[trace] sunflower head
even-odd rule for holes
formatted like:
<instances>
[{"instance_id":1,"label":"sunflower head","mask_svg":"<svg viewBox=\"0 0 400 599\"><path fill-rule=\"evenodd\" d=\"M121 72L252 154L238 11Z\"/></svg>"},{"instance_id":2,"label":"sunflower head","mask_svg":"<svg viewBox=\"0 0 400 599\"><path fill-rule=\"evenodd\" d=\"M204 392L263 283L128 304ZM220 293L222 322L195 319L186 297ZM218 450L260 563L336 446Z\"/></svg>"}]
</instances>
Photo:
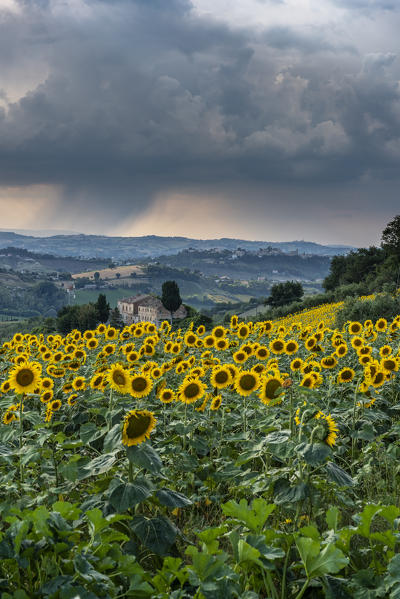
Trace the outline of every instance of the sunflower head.
<instances>
[{"instance_id":1,"label":"sunflower head","mask_svg":"<svg viewBox=\"0 0 400 599\"><path fill-rule=\"evenodd\" d=\"M245 370L238 373L235 378L235 389L238 394L242 396L248 396L253 392L257 390L260 384L260 379L259 375L255 372L250 370Z\"/></svg>"},{"instance_id":2,"label":"sunflower head","mask_svg":"<svg viewBox=\"0 0 400 599\"><path fill-rule=\"evenodd\" d=\"M153 413L147 410L131 410L125 415L122 434L122 443L128 447L140 444L150 437L151 431L155 428L156 420Z\"/></svg>"},{"instance_id":3,"label":"sunflower head","mask_svg":"<svg viewBox=\"0 0 400 599\"><path fill-rule=\"evenodd\" d=\"M140 398L145 397L150 393L153 387L153 382L146 372L141 374L137 374L131 377L128 386L128 390L131 395L136 398Z\"/></svg>"},{"instance_id":4,"label":"sunflower head","mask_svg":"<svg viewBox=\"0 0 400 599\"><path fill-rule=\"evenodd\" d=\"M259 392L259 396L262 402L267 405L275 401L283 391L283 379L278 375L269 375L262 379Z\"/></svg>"},{"instance_id":5,"label":"sunflower head","mask_svg":"<svg viewBox=\"0 0 400 599\"><path fill-rule=\"evenodd\" d=\"M32 393L35 389L41 385L41 368L40 364L33 362L25 362L18 366L14 367L11 371L9 380L11 388L13 388L18 394L28 393Z\"/></svg>"}]
</instances>

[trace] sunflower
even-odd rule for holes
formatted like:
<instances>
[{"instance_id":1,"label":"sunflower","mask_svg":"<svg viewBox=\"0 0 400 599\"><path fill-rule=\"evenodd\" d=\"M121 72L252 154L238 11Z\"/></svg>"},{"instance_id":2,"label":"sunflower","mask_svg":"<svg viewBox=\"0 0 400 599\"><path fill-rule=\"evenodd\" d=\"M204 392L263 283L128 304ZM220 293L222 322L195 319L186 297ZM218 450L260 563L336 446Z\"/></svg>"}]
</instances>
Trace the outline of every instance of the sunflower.
<instances>
[{"instance_id":1,"label":"sunflower","mask_svg":"<svg viewBox=\"0 0 400 599\"><path fill-rule=\"evenodd\" d=\"M224 351L229 348L229 343L228 339L224 338L219 338L221 339L216 339L215 344L215 348L219 351Z\"/></svg>"},{"instance_id":2,"label":"sunflower","mask_svg":"<svg viewBox=\"0 0 400 599\"><path fill-rule=\"evenodd\" d=\"M109 340L113 340L117 338L118 337L118 333L117 329L111 326L109 326L105 332L104 335L105 339Z\"/></svg>"},{"instance_id":3,"label":"sunflower","mask_svg":"<svg viewBox=\"0 0 400 599\"><path fill-rule=\"evenodd\" d=\"M336 444L337 434L339 430L336 423L333 418L329 415L325 415L320 411L315 415L315 419L318 419L324 427L324 429L322 441L332 448Z\"/></svg>"},{"instance_id":4,"label":"sunflower","mask_svg":"<svg viewBox=\"0 0 400 599\"><path fill-rule=\"evenodd\" d=\"M210 384L216 388L221 389L226 387L230 385L232 381L232 376L230 371L227 366L217 366L213 368L210 378Z\"/></svg>"},{"instance_id":5,"label":"sunflower","mask_svg":"<svg viewBox=\"0 0 400 599\"><path fill-rule=\"evenodd\" d=\"M333 355L329 355L322 358L320 363L322 367L326 369L330 369L335 368L337 364L337 360L335 356L332 354Z\"/></svg>"},{"instance_id":6,"label":"sunflower","mask_svg":"<svg viewBox=\"0 0 400 599\"><path fill-rule=\"evenodd\" d=\"M173 390L169 388L164 388L159 394L158 396L161 402L167 404L172 402L175 400L176 396Z\"/></svg>"},{"instance_id":7,"label":"sunflower","mask_svg":"<svg viewBox=\"0 0 400 599\"><path fill-rule=\"evenodd\" d=\"M312 389L316 386L317 380L315 377L313 371L309 373L304 375L303 378L300 383L300 386L305 388Z\"/></svg>"},{"instance_id":8,"label":"sunflower","mask_svg":"<svg viewBox=\"0 0 400 599\"><path fill-rule=\"evenodd\" d=\"M221 395L216 395L212 400L210 406L210 410L215 411L217 411L220 407L222 402L222 398Z\"/></svg>"},{"instance_id":9,"label":"sunflower","mask_svg":"<svg viewBox=\"0 0 400 599\"><path fill-rule=\"evenodd\" d=\"M358 356L369 355L372 353L372 348L370 345L366 345L364 346L359 348L357 351Z\"/></svg>"},{"instance_id":10,"label":"sunflower","mask_svg":"<svg viewBox=\"0 0 400 599\"><path fill-rule=\"evenodd\" d=\"M382 386L385 383L386 379L386 373L381 370L377 370L377 371L370 379L370 385L374 387L374 388L378 388Z\"/></svg>"},{"instance_id":11,"label":"sunflower","mask_svg":"<svg viewBox=\"0 0 400 599\"><path fill-rule=\"evenodd\" d=\"M186 333L184 337L184 343L189 347L194 347L196 344L196 342L198 339L197 335L191 331L187 333Z\"/></svg>"},{"instance_id":12,"label":"sunflower","mask_svg":"<svg viewBox=\"0 0 400 599\"><path fill-rule=\"evenodd\" d=\"M255 355L257 359L262 360L264 360L268 358L270 354L270 353L267 347L263 345L260 345L255 351Z\"/></svg>"},{"instance_id":13,"label":"sunflower","mask_svg":"<svg viewBox=\"0 0 400 599\"><path fill-rule=\"evenodd\" d=\"M151 391L153 387L153 382L149 376L145 373L141 374L137 374L131 377L130 381L128 384L128 390L130 394L134 397L139 399L148 395Z\"/></svg>"},{"instance_id":14,"label":"sunflower","mask_svg":"<svg viewBox=\"0 0 400 599\"><path fill-rule=\"evenodd\" d=\"M346 345L343 341L341 344L337 346L335 353L336 356L340 358L341 357L342 357L348 353L348 349L347 344Z\"/></svg>"},{"instance_id":15,"label":"sunflower","mask_svg":"<svg viewBox=\"0 0 400 599\"><path fill-rule=\"evenodd\" d=\"M372 357L368 354L364 355L359 356L359 363L364 366L368 364L372 361Z\"/></svg>"},{"instance_id":16,"label":"sunflower","mask_svg":"<svg viewBox=\"0 0 400 599\"><path fill-rule=\"evenodd\" d=\"M272 329L273 328L273 324L272 321L268 320L269 321L264 321L263 326L264 332L268 334Z\"/></svg>"},{"instance_id":17,"label":"sunflower","mask_svg":"<svg viewBox=\"0 0 400 599\"><path fill-rule=\"evenodd\" d=\"M30 393L34 391L36 387L40 386L41 382L41 365L35 362L27 362L15 367L11 370L9 379L10 385L16 392L21 394L26 393Z\"/></svg>"},{"instance_id":18,"label":"sunflower","mask_svg":"<svg viewBox=\"0 0 400 599\"><path fill-rule=\"evenodd\" d=\"M78 394L71 394L67 401L68 405L72 407L73 406L77 403L78 399Z\"/></svg>"},{"instance_id":19,"label":"sunflower","mask_svg":"<svg viewBox=\"0 0 400 599\"><path fill-rule=\"evenodd\" d=\"M133 363L139 360L140 356L138 352L136 351L130 351L130 352L126 354L126 358L129 363Z\"/></svg>"},{"instance_id":20,"label":"sunflower","mask_svg":"<svg viewBox=\"0 0 400 599\"><path fill-rule=\"evenodd\" d=\"M61 408L62 404L61 400L58 399L50 401L47 405L48 405L48 410L49 408L52 412L57 411Z\"/></svg>"},{"instance_id":21,"label":"sunflower","mask_svg":"<svg viewBox=\"0 0 400 599\"><path fill-rule=\"evenodd\" d=\"M243 323L241 324L240 324L237 330L237 336L241 339L245 339L249 336L250 332L250 329L248 325Z\"/></svg>"},{"instance_id":22,"label":"sunflower","mask_svg":"<svg viewBox=\"0 0 400 599\"><path fill-rule=\"evenodd\" d=\"M283 354L285 350L285 342L283 338L277 338L270 342L269 347L272 353L276 354L277 355Z\"/></svg>"},{"instance_id":23,"label":"sunflower","mask_svg":"<svg viewBox=\"0 0 400 599\"><path fill-rule=\"evenodd\" d=\"M4 414L3 419L3 424L8 425L12 423L13 421L18 420L18 416L16 415L14 411L7 410Z\"/></svg>"},{"instance_id":24,"label":"sunflower","mask_svg":"<svg viewBox=\"0 0 400 599\"><path fill-rule=\"evenodd\" d=\"M301 369L303 365L303 363L302 359L298 358L296 358L292 360L290 364L290 369L293 371L297 371Z\"/></svg>"},{"instance_id":25,"label":"sunflower","mask_svg":"<svg viewBox=\"0 0 400 599\"><path fill-rule=\"evenodd\" d=\"M72 382L72 386L75 391L84 390L86 387L86 381L85 377L82 376L78 376L77 378L76 376Z\"/></svg>"},{"instance_id":26,"label":"sunflower","mask_svg":"<svg viewBox=\"0 0 400 599\"><path fill-rule=\"evenodd\" d=\"M298 351L299 347L297 341L290 339L292 340L287 341L285 345L284 352L287 355L292 355L296 353Z\"/></svg>"},{"instance_id":27,"label":"sunflower","mask_svg":"<svg viewBox=\"0 0 400 599\"><path fill-rule=\"evenodd\" d=\"M42 390L46 390L51 389L54 387L54 382L51 378L47 377L43 377L45 378L42 378L41 385Z\"/></svg>"},{"instance_id":28,"label":"sunflower","mask_svg":"<svg viewBox=\"0 0 400 599\"><path fill-rule=\"evenodd\" d=\"M311 336L307 338L304 345L305 345L306 349L310 351L314 349L317 345L318 341L316 337L315 336Z\"/></svg>"},{"instance_id":29,"label":"sunflower","mask_svg":"<svg viewBox=\"0 0 400 599\"><path fill-rule=\"evenodd\" d=\"M348 326L348 331L350 335L359 335L361 332L363 327L361 323L357 321L352 321Z\"/></svg>"},{"instance_id":30,"label":"sunflower","mask_svg":"<svg viewBox=\"0 0 400 599\"><path fill-rule=\"evenodd\" d=\"M97 348L99 343L98 339L97 338L93 338L89 340L88 340L86 344L87 349L92 350Z\"/></svg>"},{"instance_id":31,"label":"sunflower","mask_svg":"<svg viewBox=\"0 0 400 599\"><path fill-rule=\"evenodd\" d=\"M246 396L250 395L253 391L257 390L260 384L260 378L258 374L249 370L245 370L238 373L235 378L234 382L234 386L237 393L242 396Z\"/></svg>"},{"instance_id":32,"label":"sunflower","mask_svg":"<svg viewBox=\"0 0 400 599\"><path fill-rule=\"evenodd\" d=\"M256 363L251 369L251 372L255 372L256 374L260 375L265 372L265 368L264 364L260 363Z\"/></svg>"},{"instance_id":33,"label":"sunflower","mask_svg":"<svg viewBox=\"0 0 400 599\"><path fill-rule=\"evenodd\" d=\"M283 391L283 379L277 374L269 375L262 379L260 388L259 393L259 397L264 404L268 405L278 397Z\"/></svg>"},{"instance_id":34,"label":"sunflower","mask_svg":"<svg viewBox=\"0 0 400 599\"><path fill-rule=\"evenodd\" d=\"M233 354L233 359L236 363L241 364L245 362L248 358L248 356L246 352L239 350Z\"/></svg>"},{"instance_id":35,"label":"sunflower","mask_svg":"<svg viewBox=\"0 0 400 599\"><path fill-rule=\"evenodd\" d=\"M215 346L215 344L216 338L212 335L208 335L203 339L203 343L204 347L209 348L209 349Z\"/></svg>"},{"instance_id":36,"label":"sunflower","mask_svg":"<svg viewBox=\"0 0 400 599\"><path fill-rule=\"evenodd\" d=\"M122 443L127 446L131 446L140 444L150 437L151 431L155 428L156 420L153 413L147 410L131 410L125 415L122 433Z\"/></svg>"},{"instance_id":37,"label":"sunflower","mask_svg":"<svg viewBox=\"0 0 400 599\"><path fill-rule=\"evenodd\" d=\"M354 336L351 340L351 344L353 348L354 349L358 350L359 348L363 347L364 343L364 339L363 338L358 336Z\"/></svg>"},{"instance_id":38,"label":"sunflower","mask_svg":"<svg viewBox=\"0 0 400 599\"><path fill-rule=\"evenodd\" d=\"M386 357L392 354L392 349L389 345L385 345L381 347L379 351L381 357Z\"/></svg>"},{"instance_id":39,"label":"sunflower","mask_svg":"<svg viewBox=\"0 0 400 599\"><path fill-rule=\"evenodd\" d=\"M40 397L40 401L43 403L47 403L54 398L53 397L54 394L52 389L50 389L43 392Z\"/></svg>"},{"instance_id":40,"label":"sunflower","mask_svg":"<svg viewBox=\"0 0 400 599\"><path fill-rule=\"evenodd\" d=\"M185 379L179 388L179 399L184 403L188 404L193 403L202 397L203 397L206 388L204 383L200 379L188 380L190 379Z\"/></svg>"},{"instance_id":41,"label":"sunflower","mask_svg":"<svg viewBox=\"0 0 400 599\"><path fill-rule=\"evenodd\" d=\"M353 379L355 375L355 371L348 367L344 367L346 368L341 369L339 373L338 372L337 381L339 383L344 383L351 382Z\"/></svg>"},{"instance_id":42,"label":"sunflower","mask_svg":"<svg viewBox=\"0 0 400 599\"><path fill-rule=\"evenodd\" d=\"M93 338L95 334L94 331L90 330L86 330L83 334L83 337L86 341Z\"/></svg>"},{"instance_id":43,"label":"sunflower","mask_svg":"<svg viewBox=\"0 0 400 599\"><path fill-rule=\"evenodd\" d=\"M92 377L90 381L90 388L95 389L101 389L103 385L104 379L104 377L102 373L97 373L92 376Z\"/></svg>"},{"instance_id":44,"label":"sunflower","mask_svg":"<svg viewBox=\"0 0 400 599\"><path fill-rule=\"evenodd\" d=\"M399 365L398 360L394 358L390 357L386 357L381 360L381 367L384 372L391 372L398 371Z\"/></svg>"},{"instance_id":45,"label":"sunflower","mask_svg":"<svg viewBox=\"0 0 400 599\"><path fill-rule=\"evenodd\" d=\"M5 380L1 385L0 390L2 393L6 393L11 390L11 385L9 380Z\"/></svg>"},{"instance_id":46,"label":"sunflower","mask_svg":"<svg viewBox=\"0 0 400 599\"><path fill-rule=\"evenodd\" d=\"M375 328L377 332L382 332L386 330L388 325L387 320L383 318L381 318L377 320L375 324Z\"/></svg>"},{"instance_id":47,"label":"sunflower","mask_svg":"<svg viewBox=\"0 0 400 599\"><path fill-rule=\"evenodd\" d=\"M101 323L97 326L96 331L97 333L101 335L102 333L103 335L107 328L105 324L103 323Z\"/></svg>"},{"instance_id":48,"label":"sunflower","mask_svg":"<svg viewBox=\"0 0 400 599\"><path fill-rule=\"evenodd\" d=\"M197 335L202 336L206 331L206 329L204 325L200 325L196 330Z\"/></svg>"},{"instance_id":49,"label":"sunflower","mask_svg":"<svg viewBox=\"0 0 400 599\"><path fill-rule=\"evenodd\" d=\"M130 377L129 373L120 363L116 363L111 365L105 376L108 383L111 388L123 394L128 392L128 389Z\"/></svg>"},{"instance_id":50,"label":"sunflower","mask_svg":"<svg viewBox=\"0 0 400 599\"><path fill-rule=\"evenodd\" d=\"M116 348L115 344L106 344L103 349L102 352L103 353L106 355L111 355L115 352Z\"/></svg>"}]
</instances>

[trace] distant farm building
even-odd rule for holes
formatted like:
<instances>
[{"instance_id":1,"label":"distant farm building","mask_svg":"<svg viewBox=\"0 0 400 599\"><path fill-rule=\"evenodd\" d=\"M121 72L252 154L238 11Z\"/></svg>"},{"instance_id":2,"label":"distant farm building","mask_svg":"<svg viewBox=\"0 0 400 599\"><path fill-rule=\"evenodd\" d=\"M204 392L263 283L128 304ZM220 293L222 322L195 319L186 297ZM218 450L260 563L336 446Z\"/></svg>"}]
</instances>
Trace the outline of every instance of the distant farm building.
<instances>
[{"instance_id":1,"label":"distant farm building","mask_svg":"<svg viewBox=\"0 0 400 599\"><path fill-rule=\"evenodd\" d=\"M152 322L158 326L163 320L169 320L170 316L169 311L165 309L160 299L150 295L139 295L125 298L118 301L118 308L125 324L130 324L138 322ZM183 319L188 315L185 307L182 304L173 314L173 319Z\"/></svg>"}]
</instances>

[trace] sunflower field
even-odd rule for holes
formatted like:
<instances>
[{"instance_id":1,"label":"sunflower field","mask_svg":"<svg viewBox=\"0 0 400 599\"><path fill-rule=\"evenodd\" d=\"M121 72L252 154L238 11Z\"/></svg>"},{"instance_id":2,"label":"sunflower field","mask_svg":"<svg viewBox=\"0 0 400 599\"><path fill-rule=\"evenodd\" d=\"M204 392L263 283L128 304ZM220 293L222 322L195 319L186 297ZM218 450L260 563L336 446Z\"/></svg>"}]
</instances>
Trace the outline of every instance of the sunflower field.
<instances>
[{"instance_id":1,"label":"sunflower field","mask_svg":"<svg viewBox=\"0 0 400 599\"><path fill-rule=\"evenodd\" d=\"M332 327L339 304L331 304L277 321L242 323L233 315L229 327L219 326L208 332L202 327L173 332L169 324L136 323L119 330L104 324L83 333L75 330L66 336L18 334L0 347L0 558L0 599L190 598L203 599L400 598L400 391L398 375L400 364L400 316L391 321L347 322L341 331Z\"/></svg>"}]
</instances>

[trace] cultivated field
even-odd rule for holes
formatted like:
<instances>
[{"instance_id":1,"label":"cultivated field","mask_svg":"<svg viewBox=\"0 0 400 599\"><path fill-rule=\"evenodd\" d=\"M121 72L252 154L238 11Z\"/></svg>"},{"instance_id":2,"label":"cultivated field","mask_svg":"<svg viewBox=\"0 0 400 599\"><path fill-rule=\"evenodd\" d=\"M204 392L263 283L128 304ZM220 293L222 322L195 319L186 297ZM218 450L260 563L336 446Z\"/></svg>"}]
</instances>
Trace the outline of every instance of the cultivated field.
<instances>
[{"instance_id":1,"label":"cultivated field","mask_svg":"<svg viewBox=\"0 0 400 599\"><path fill-rule=\"evenodd\" d=\"M49 336L16 335L1 347L1 377L0 474L2 478L0 534L0 589L5 599L86 597L283 599L400 597L399 508L400 407L398 373L399 368L400 319L347 323L341 331L332 326L340 304L330 304L276 322L266 321L243 324L233 316L229 327L171 332L168 322L157 329L152 323L138 323L119 331L103 325L91 331Z\"/></svg>"}]
</instances>

